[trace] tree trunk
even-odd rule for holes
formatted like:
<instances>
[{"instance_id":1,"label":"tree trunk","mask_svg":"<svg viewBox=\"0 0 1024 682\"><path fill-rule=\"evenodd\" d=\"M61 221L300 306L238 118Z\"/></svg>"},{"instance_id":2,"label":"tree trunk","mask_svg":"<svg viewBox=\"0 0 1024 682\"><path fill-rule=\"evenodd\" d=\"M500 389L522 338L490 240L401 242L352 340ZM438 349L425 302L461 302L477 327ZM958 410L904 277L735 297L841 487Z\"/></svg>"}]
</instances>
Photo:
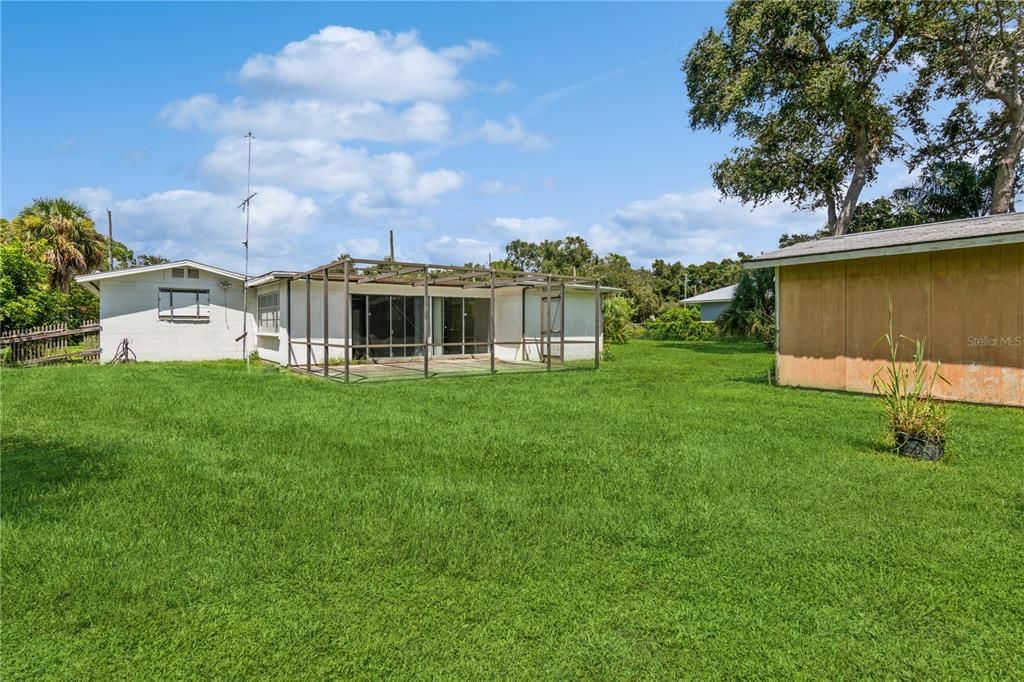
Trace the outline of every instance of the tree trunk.
<instances>
[{"instance_id":1,"label":"tree trunk","mask_svg":"<svg viewBox=\"0 0 1024 682\"><path fill-rule=\"evenodd\" d=\"M870 153L866 132L861 126L855 130L856 146L853 175L842 202L840 210L833 227L833 236L840 236L848 233L852 222L853 214L858 202L861 193L866 183L869 165L869 157Z\"/></svg>"},{"instance_id":2,"label":"tree trunk","mask_svg":"<svg viewBox=\"0 0 1024 682\"><path fill-rule=\"evenodd\" d=\"M991 214L1004 214L1014 211L1014 184L1016 167L1024 147L1024 109L1014 116L1015 124L1004 149L997 159L995 177L993 186Z\"/></svg>"},{"instance_id":3,"label":"tree trunk","mask_svg":"<svg viewBox=\"0 0 1024 682\"><path fill-rule=\"evenodd\" d=\"M831 191L827 191L825 195L827 210L827 226L830 231L834 231L837 220L836 200L834 195Z\"/></svg>"}]
</instances>

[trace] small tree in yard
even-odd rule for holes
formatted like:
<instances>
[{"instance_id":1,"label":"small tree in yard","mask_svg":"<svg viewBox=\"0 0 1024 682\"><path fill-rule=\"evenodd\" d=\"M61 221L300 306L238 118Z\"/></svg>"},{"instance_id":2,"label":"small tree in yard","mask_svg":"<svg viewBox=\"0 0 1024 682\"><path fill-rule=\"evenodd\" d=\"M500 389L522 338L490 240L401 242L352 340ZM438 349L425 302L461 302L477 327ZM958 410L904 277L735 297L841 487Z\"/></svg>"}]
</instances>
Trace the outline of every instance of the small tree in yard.
<instances>
[{"instance_id":1,"label":"small tree in yard","mask_svg":"<svg viewBox=\"0 0 1024 682\"><path fill-rule=\"evenodd\" d=\"M605 340L609 343L618 344L626 343L629 337L629 333L632 323L633 307L625 297L615 296L605 300L603 304L603 331Z\"/></svg>"}]
</instances>

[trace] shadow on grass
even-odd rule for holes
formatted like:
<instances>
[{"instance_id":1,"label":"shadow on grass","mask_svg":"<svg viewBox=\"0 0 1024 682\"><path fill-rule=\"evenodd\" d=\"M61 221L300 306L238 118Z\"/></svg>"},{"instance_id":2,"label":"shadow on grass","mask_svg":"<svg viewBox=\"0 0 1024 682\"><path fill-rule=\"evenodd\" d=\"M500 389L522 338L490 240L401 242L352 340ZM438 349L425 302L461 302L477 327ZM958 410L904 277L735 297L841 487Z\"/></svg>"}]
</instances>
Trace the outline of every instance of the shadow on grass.
<instances>
[{"instance_id":1,"label":"shadow on grass","mask_svg":"<svg viewBox=\"0 0 1024 682\"><path fill-rule=\"evenodd\" d=\"M714 340L710 341L652 341L660 348L671 348L715 355L765 354L771 352L762 343L743 341L731 341Z\"/></svg>"},{"instance_id":2,"label":"shadow on grass","mask_svg":"<svg viewBox=\"0 0 1024 682\"><path fill-rule=\"evenodd\" d=\"M766 386L774 386L769 379L770 376L769 371L766 367L764 373L756 375L750 375L730 378L726 382L735 383L742 383L751 385Z\"/></svg>"},{"instance_id":3,"label":"shadow on grass","mask_svg":"<svg viewBox=\"0 0 1024 682\"><path fill-rule=\"evenodd\" d=\"M13 520L60 520L81 498L75 489L86 483L112 480L116 475L108 452L101 446L87 448L71 447L56 441L34 440L22 437L4 435L3 440L3 454L0 462L0 510L5 518Z\"/></svg>"}]
</instances>

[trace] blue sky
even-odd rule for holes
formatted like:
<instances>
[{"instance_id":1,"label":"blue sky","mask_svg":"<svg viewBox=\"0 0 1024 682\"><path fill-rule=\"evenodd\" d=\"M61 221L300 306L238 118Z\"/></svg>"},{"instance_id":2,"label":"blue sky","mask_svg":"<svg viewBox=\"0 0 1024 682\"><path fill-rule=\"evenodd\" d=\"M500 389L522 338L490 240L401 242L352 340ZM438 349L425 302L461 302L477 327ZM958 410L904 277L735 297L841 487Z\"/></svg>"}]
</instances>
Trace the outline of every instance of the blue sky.
<instances>
[{"instance_id":1,"label":"blue sky","mask_svg":"<svg viewBox=\"0 0 1024 682\"><path fill-rule=\"evenodd\" d=\"M365 258L385 255L388 227L395 230L399 257L450 264L499 256L508 240L584 235L601 254L614 250L642 266L657 257L693 262L770 249L782 232L816 230L823 218L776 204L753 210L719 198L712 186L708 167L735 143L726 136L689 130L681 58L706 26L722 24L724 4L87 4L2 4L2 213L9 218L35 196L65 194L82 201L104 224L106 207L114 212L115 235L136 250L240 269L243 217L236 207L245 193L245 131L254 132L252 271L313 266L346 251ZM907 177L903 167L891 167L866 196L891 189Z\"/></svg>"}]
</instances>

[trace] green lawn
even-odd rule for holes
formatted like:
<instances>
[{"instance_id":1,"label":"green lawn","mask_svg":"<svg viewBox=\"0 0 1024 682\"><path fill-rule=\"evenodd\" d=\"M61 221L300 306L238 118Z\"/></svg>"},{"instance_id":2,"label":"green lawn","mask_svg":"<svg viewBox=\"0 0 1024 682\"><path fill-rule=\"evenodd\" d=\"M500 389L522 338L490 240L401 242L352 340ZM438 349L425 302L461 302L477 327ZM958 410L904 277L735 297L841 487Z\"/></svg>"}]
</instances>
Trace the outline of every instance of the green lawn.
<instances>
[{"instance_id":1,"label":"green lawn","mask_svg":"<svg viewBox=\"0 0 1024 682\"><path fill-rule=\"evenodd\" d=\"M501 677L590 678L716 676L1022 678L1024 670L1024 412L1005 408L956 407L948 462L933 464L898 459L881 450L879 404L871 397L773 387L764 382L772 357L751 345L630 343L597 371L470 377L346 386L260 368L248 375L240 363L46 367L2 373L2 678L81 677Z\"/></svg>"}]
</instances>

